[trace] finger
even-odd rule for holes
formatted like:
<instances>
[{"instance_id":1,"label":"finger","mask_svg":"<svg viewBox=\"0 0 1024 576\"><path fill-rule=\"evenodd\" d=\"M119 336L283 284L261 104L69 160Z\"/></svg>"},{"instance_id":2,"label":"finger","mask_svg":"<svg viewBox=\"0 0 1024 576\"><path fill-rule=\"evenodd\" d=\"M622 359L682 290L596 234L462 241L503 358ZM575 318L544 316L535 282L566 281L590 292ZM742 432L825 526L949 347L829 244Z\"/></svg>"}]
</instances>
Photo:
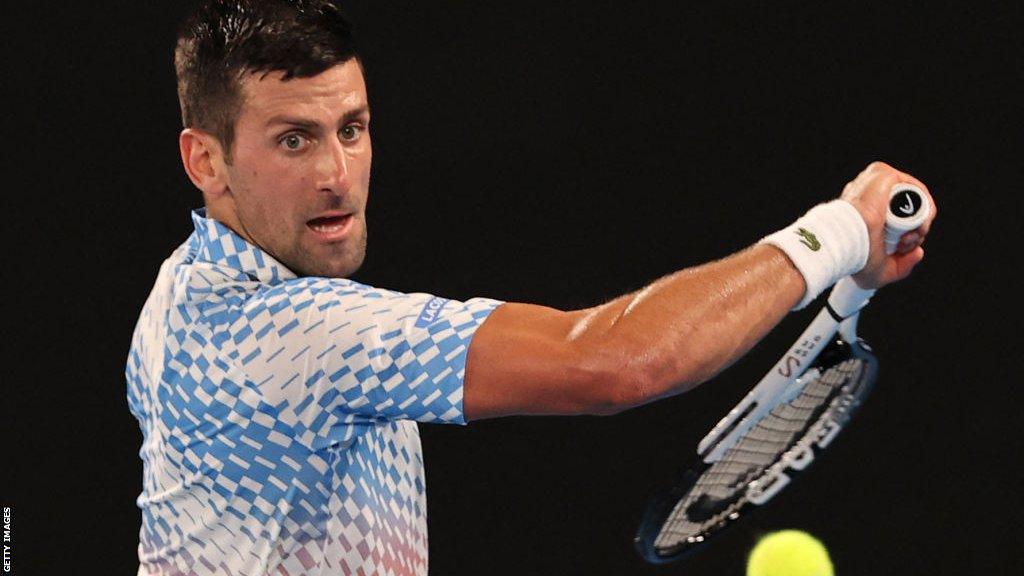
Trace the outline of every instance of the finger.
<instances>
[{"instance_id":1,"label":"finger","mask_svg":"<svg viewBox=\"0 0 1024 576\"><path fill-rule=\"evenodd\" d=\"M923 242L923 236L916 231L910 231L903 235L900 239L896 250L901 253L906 253L911 251Z\"/></svg>"},{"instance_id":2,"label":"finger","mask_svg":"<svg viewBox=\"0 0 1024 576\"><path fill-rule=\"evenodd\" d=\"M923 259L924 255L924 248L917 246L909 252L902 254L898 253L890 257L886 265L886 273L893 281L905 279Z\"/></svg>"},{"instance_id":3,"label":"finger","mask_svg":"<svg viewBox=\"0 0 1024 576\"><path fill-rule=\"evenodd\" d=\"M931 201L931 194L927 186L923 182L912 175L908 173L901 171L897 170L901 181L914 185L921 189L928 197Z\"/></svg>"},{"instance_id":4,"label":"finger","mask_svg":"<svg viewBox=\"0 0 1024 576\"><path fill-rule=\"evenodd\" d=\"M930 230L931 225L931 221L929 219L919 227L916 231L918 235L922 238L926 237Z\"/></svg>"},{"instance_id":5,"label":"finger","mask_svg":"<svg viewBox=\"0 0 1024 576\"><path fill-rule=\"evenodd\" d=\"M883 161L877 160L870 163L861 173L872 172L884 172L897 171L894 167Z\"/></svg>"}]
</instances>

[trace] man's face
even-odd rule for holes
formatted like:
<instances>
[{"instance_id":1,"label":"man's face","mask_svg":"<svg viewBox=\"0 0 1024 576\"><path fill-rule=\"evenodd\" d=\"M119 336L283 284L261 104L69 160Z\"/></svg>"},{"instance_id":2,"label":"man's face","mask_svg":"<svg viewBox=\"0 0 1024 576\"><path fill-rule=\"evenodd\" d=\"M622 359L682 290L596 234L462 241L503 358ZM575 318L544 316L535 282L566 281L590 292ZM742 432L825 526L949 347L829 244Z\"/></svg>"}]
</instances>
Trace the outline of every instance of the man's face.
<instances>
[{"instance_id":1,"label":"man's face","mask_svg":"<svg viewBox=\"0 0 1024 576\"><path fill-rule=\"evenodd\" d=\"M354 58L313 77L281 80L283 73L253 74L241 80L243 103L236 123L232 165L224 166L229 190L223 206L226 221L250 242L256 244L300 276L345 277L355 272L364 260L367 234L365 211L368 194L372 154L366 89L361 69Z\"/></svg>"}]
</instances>

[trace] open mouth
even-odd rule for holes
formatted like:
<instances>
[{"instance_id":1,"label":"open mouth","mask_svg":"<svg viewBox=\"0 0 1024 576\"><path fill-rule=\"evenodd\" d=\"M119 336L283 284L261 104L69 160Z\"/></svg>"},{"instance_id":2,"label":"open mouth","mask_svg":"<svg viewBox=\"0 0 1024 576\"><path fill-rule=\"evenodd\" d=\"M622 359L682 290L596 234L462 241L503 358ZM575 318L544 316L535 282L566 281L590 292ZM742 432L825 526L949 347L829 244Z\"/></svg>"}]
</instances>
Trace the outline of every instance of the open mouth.
<instances>
[{"instance_id":1,"label":"open mouth","mask_svg":"<svg viewBox=\"0 0 1024 576\"><path fill-rule=\"evenodd\" d=\"M339 215L320 217L308 221L307 226L315 232L323 236L330 237L335 237L343 235L348 228L352 220L352 214L346 214L344 215Z\"/></svg>"}]
</instances>

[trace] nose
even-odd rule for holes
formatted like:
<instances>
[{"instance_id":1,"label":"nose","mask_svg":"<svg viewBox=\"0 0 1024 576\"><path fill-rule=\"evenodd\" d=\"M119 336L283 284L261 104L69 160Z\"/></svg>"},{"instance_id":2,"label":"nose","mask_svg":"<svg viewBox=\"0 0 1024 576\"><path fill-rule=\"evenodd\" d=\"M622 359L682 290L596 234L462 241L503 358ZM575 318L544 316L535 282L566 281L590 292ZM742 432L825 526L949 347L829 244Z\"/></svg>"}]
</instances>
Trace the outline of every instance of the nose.
<instances>
[{"instance_id":1,"label":"nose","mask_svg":"<svg viewBox=\"0 0 1024 576\"><path fill-rule=\"evenodd\" d=\"M347 152L341 142L332 139L331 145L322 148L323 152L318 160L318 168L317 172L319 179L317 186L320 191L342 195L349 190L350 184L349 164L350 160Z\"/></svg>"}]
</instances>

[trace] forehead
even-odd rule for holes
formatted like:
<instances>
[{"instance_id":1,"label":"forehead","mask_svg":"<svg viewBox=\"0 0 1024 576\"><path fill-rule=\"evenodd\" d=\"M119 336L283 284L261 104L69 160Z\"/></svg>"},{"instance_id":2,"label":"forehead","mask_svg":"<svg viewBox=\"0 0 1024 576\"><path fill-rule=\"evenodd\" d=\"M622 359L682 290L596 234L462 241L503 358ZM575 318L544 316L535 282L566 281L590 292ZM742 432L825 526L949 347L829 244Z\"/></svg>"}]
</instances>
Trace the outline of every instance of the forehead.
<instances>
[{"instance_id":1,"label":"forehead","mask_svg":"<svg viewBox=\"0 0 1024 576\"><path fill-rule=\"evenodd\" d=\"M284 73L279 71L246 75L241 82L241 93L243 98L240 120L258 120L282 114L299 114L310 117L334 118L342 116L348 111L367 106L366 86L360 66L354 58L312 77L282 80Z\"/></svg>"}]
</instances>

